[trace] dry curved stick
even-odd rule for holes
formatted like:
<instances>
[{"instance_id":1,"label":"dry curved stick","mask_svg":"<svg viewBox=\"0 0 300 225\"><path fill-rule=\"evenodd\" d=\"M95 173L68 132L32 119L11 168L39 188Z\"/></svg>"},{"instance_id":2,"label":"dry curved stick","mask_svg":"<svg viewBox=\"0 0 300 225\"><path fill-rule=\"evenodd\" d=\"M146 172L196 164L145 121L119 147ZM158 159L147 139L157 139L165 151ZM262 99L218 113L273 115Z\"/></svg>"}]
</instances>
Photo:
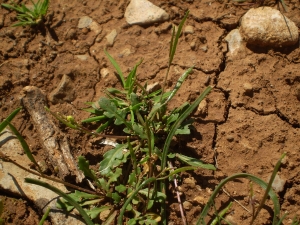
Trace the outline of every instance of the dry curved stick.
<instances>
[{"instance_id":1,"label":"dry curved stick","mask_svg":"<svg viewBox=\"0 0 300 225\"><path fill-rule=\"evenodd\" d=\"M32 86L28 86L23 89L21 100L24 107L29 113L34 123L34 125L37 129L38 135L39 140L42 145L49 160L54 168L58 170L58 176L62 179L72 174L76 176L76 181L81 182L84 178L83 173L77 168L77 164L71 154L67 138L61 132L50 118L44 107L46 104L46 97L39 88Z\"/></svg>"}]
</instances>

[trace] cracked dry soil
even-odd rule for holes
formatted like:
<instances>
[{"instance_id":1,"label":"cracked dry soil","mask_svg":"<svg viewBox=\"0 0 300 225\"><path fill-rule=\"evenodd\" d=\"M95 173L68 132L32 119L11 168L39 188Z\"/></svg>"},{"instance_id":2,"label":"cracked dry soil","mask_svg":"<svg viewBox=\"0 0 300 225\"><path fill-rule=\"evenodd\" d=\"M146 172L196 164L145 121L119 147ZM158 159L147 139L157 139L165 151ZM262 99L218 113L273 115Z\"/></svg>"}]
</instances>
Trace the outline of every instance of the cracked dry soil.
<instances>
[{"instance_id":1,"label":"cracked dry soil","mask_svg":"<svg viewBox=\"0 0 300 225\"><path fill-rule=\"evenodd\" d=\"M189 137L178 138L178 144L173 148L218 166L218 170L214 172L202 170L182 174L182 200L191 203L191 207L186 207L186 213L189 224L194 223L211 191L222 179L235 173L246 172L267 180L282 152L288 152L278 174L282 180L286 180L283 190L279 192L281 213L290 212L283 224L288 224L295 215L300 216L300 157L299 153L300 127L300 77L299 73L300 51L299 46L278 49L249 47L239 57L230 57L224 39L228 32L237 27L240 17L250 8L237 6L229 1L166 1L150 0L170 14L170 21L146 26L128 25L123 16L129 0L113 1L109 0L95 1L68 1L52 0L50 4L48 29L12 28L16 14L0 8L0 121L20 105L20 94L25 86L35 86L41 89L47 97L47 103L51 110L67 115L72 115L79 121L89 115L79 109L86 107L85 102L97 100L107 87L118 87L119 83L110 64L103 51L105 47L118 62L123 71L129 71L142 57L144 60L138 69L138 80L143 84L161 83L167 67L169 46L172 24L178 24L187 9L191 11L185 25L194 26L194 34L182 34L167 85L171 88L186 68L194 66L193 72L184 83L176 98L171 102L170 107L178 106L185 101L192 101L209 85L215 87L203 104L202 110L193 113L195 129ZM95 167L108 147L99 145L97 141L79 133L61 127L71 146L71 150L75 159L80 155L85 155ZM42 144L38 141L37 129L25 109L13 122L26 139L38 161L47 160ZM226 185L225 190L231 197L222 191L216 200L216 208L225 207L233 198L249 209L249 181L240 180ZM227 219L237 224L249 224L251 214L234 202ZM300 26L300 5L298 0L286 1L289 11L284 14ZM170 194L169 218L170 224L181 224L179 209L175 197ZM96 32L87 28L79 29L77 25L80 18L87 15L98 23L101 29ZM272 204L268 201L255 224L272 224ZM33 220L27 224L36 224L37 215L23 213L14 224L24 224L24 218ZM108 46L105 36L114 29L118 32L113 46ZM62 94L57 89L62 79L68 82ZM263 195L263 191L254 184L254 191L258 200ZM22 204L14 203L16 208L22 209ZM17 210L17 214L25 211ZM174 190L170 186L170 193ZM11 216L8 211L6 216Z\"/></svg>"}]
</instances>

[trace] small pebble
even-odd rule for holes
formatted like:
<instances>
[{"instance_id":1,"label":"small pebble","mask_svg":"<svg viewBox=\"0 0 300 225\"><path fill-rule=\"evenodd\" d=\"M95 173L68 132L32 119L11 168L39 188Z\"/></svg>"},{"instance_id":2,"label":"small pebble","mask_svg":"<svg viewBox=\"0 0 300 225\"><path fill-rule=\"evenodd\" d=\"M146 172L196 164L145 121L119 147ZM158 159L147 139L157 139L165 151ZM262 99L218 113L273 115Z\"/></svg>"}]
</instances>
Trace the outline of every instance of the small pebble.
<instances>
[{"instance_id":1,"label":"small pebble","mask_svg":"<svg viewBox=\"0 0 300 225\"><path fill-rule=\"evenodd\" d=\"M183 183L186 184L190 185L189 186L189 187L194 188L196 184L195 180L193 179L195 178L188 178L184 179Z\"/></svg>"},{"instance_id":2,"label":"small pebble","mask_svg":"<svg viewBox=\"0 0 300 225\"><path fill-rule=\"evenodd\" d=\"M117 31L118 30L114 29L106 36L107 42L107 46L111 46L109 47L113 46L113 45L115 41L116 36L117 38Z\"/></svg>"},{"instance_id":3,"label":"small pebble","mask_svg":"<svg viewBox=\"0 0 300 225\"><path fill-rule=\"evenodd\" d=\"M78 26L77 26L79 29L87 27L91 24L93 20L91 20L93 19L87 16L82 16L84 17L81 17L78 23Z\"/></svg>"},{"instance_id":4,"label":"small pebble","mask_svg":"<svg viewBox=\"0 0 300 225\"><path fill-rule=\"evenodd\" d=\"M234 140L234 136L232 135L227 135L226 137L227 141L232 142Z\"/></svg>"},{"instance_id":5,"label":"small pebble","mask_svg":"<svg viewBox=\"0 0 300 225\"><path fill-rule=\"evenodd\" d=\"M245 91L245 94L249 95L253 94L253 88L251 84L249 83L245 83L244 82L243 87Z\"/></svg>"},{"instance_id":6,"label":"small pebble","mask_svg":"<svg viewBox=\"0 0 300 225\"><path fill-rule=\"evenodd\" d=\"M207 115L208 105L206 100L205 99L201 101L197 109L198 115L203 116L201 117L205 117Z\"/></svg>"},{"instance_id":7,"label":"small pebble","mask_svg":"<svg viewBox=\"0 0 300 225\"><path fill-rule=\"evenodd\" d=\"M203 52L207 52L208 50L208 46L206 45L202 46L200 48Z\"/></svg>"},{"instance_id":8,"label":"small pebble","mask_svg":"<svg viewBox=\"0 0 300 225\"><path fill-rule=\"evenodd\" d=\"M83 27L85 28L82 28L81 32L84 34L86 34L90 31L89 30L87 27Z\"/></svg>"},{"instance_id":9,"label":"small pebble","mask_svg":"<svg viewBox=\"0 0 300 225\"><path fill-rule=\"evenodd\" d=\"M275 178L272 184L272 188L276 191L275 192L279 193L277 192L282 192L284 190L285 182L286 184L286 179L285 179L281 177L277 174L276 174ZM271 176L269 176L269 179L268 177L267 182L269 182Z\"/></svg>"},{"instance_id":10,"label":"small pebble","mask_svg":"<svg viewBox=\"0 0 300 225\"><path fill-rule=\"evenodd\" d=\"M190 210L192 208L192 204L188 201L184 201L186 202L183 202L183 208L186 210Z\"/></svg>"},{"instance_id":11,"label":"small pebble","mask_svg":"<svg viewBox=\"0 0 300 225\"><path fill-rule=\"evenodd\" d=\"M159 82L155 82L155 83L147 85L147 87L146 91L149 93L151 93L160 89L161 89L161 86Z\"/></svg>"},{"instance_id":12,"label":"small pebble","mask_svg":"<svg viewBox=\"0 0 300 225\"><path fill-rule=\"evenodd\" d=\"M208 200L208 199L202 196L197 196L193 199L193 203L196 204L203 205L207 204Z\"/></svg>"},{"instance_id":13,"label":"small pebble","mask_svg":"<svg viewBox=\"0 0 300 225\"><path fill-rule=\"evenodd\" d=\"M225 219L228 223L233 225L237 225L237 223L233 217L234 216L228 215L225 217Z\"/></svg>"},{"instance_id":14,"label":"small pebble","mask_svg":"<svg viewBox=\"0 0 300 225\"><path fill-rule=\"evenodd\" d=\"M186 26L184 30L184 34L193 34L194 32L194 27L190 25Z\"/></svg>"},{"instance_id":15,"label":"small pebble","mask_svg":"<svg viewBox=\"0 0 300 225\"><path fill-rule=\"evenodd\" d=\"M120 55L123 57L125 57L131 54L131 50L128 48L126 48L122 51L121 51Z\"/></svg>"},{"instance_id":16,"label":"small pebble","mask_svg":"<svg viewBox=\"0 0 300 225\"><path fill-rule=\"evenodd\" d=\"M193 50L197 49L196 48L196 42L194 41L193 40L190 44L190 48Z\"/></svg>"},{"instance_id":17,"label":"small pebble","mask_svg":"<svg viewBox=\"0 0 300 225\"><path fill-rule=\"evenodd\" d=\"M100 71L101 77L104 78L109 75L109 70L106 68L102 68Z\"/></svg>"}]
</instances>

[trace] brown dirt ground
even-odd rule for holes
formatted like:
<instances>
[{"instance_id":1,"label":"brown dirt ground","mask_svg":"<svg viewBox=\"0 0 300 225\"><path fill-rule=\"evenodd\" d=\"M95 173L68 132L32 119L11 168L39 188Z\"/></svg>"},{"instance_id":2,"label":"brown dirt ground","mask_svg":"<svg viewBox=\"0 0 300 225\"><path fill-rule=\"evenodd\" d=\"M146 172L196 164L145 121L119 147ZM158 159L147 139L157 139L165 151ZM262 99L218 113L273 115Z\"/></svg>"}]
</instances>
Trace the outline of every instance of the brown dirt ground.
<instances>
[{"instance_id":1,"label":"brown dirt ground","mask_svg":"<svg viewBox=\"0 0 300 225\"><path fill-rule=\"evenodd\" d=\"M4 202L4 210L1 216L1 218L5 219L5 224L10 224L14 225L18 224L29 225L38 224L41 218L42 217L38 214L41 214L41 210L37 209L34 205L34 204L23 199L21 199L13 197L4 196L0 195L0 199ZM47 220L43 223L46 225L51 224Z\"/></svg>"},{"instance_id":2,"label":"brown dirt ground","mask_svg":"<svg viewBox=\"0 0 300 225\"><path fill-rule=\"evenodd\" d=\"M229 31L237 27L240 17L250 8L258 5L236 6L230 1L168 1L150 0L155 4L166 10L170 15L170 21L149 26L128 26L123 16L129 0L114 1L108 0L97 1L93 0L85 1L81 0L69 1L51 0L48 14L51 29L41 30L11 26L15 21L16 14L0 7L0 122L20 105L19 97L24 87L29 85L39 87L48 96L56 88L64 74L70 77L74 93L58 104L47 103L51 110L67 115L73 115L79 121L89 116L81 110L87 101L96 101L107 87L115 87L119 85L112 68L103 51L107 44L105 36L114 28L118 33L114 45L106 49L115 57L124 71L129 71L141 57L145 59L138 70L138 78L141 83L162 82L166 69L171 31L171 24L178 24L187 9L192 11L185 25L192 25L196 31L192 34L182 34L168 83L168 88L172 87L178 78L187 67L194 65L194 69L169 107L177 106L185 101L193 101L209 84L216 87L206 99L207 109L205 115L195 114L195 129L190 137L179 141L177 147L187 154L218 165L218 170L214 172L199 170L189 173L185 173L181 176L195 182L182 182L183 200L192 202L192 208L185 211L190 225L196 220L201 210L202 205L193 200L199 195L207 198L216 185L227 176L240 172L247 172L258 176L265 180L272 172L274 166L282 153L287 151L287 157L278 174L287 180L283 191L279 193L282 212L290 212L283 224L289 224L294 215L300 216L300 172L299 168L300 86L299 66L300 54L299 46L281 49L271 49L248 47L244 54L237 60L226 58L227 48L224 38ZM36 129L27 112L23 111L13 122L26 139L38 160L47 160L37 137ZM100 157L99 152L105 151L104 147L90 141L88 137L73 131L63 130L71 143L73 156L86 155ZM226 185L226 190L230 195L248 208L249 181L233 182ZM235 202L227 218L238 224L248 224L252 216ZM15 213L21 213L24 220L31 220L35 222L21 224L36 224L37 216L31 208L29 213L24 213L24 203L3 197L7 205L14 201ZM87 15L100 24L102 31L97 35L91 30L77 28L78 19ZM298 0L287 0L288 12L284 14L300 26L300 5ZM175 198L170 197L169 220L173 225L182 223ZM271 224L271 203L268 203L255 224ZM223 207L232 200L222 191L216 201L216 208ZM247 82L253 86L253 92L249 94L243 87ZM99 71L105 67L111 72L105 77L101 76ZM254 185L255 196L259 199L263 192ZM278 7L274 3L265 1L264 4ZM95 165L97 160L91 160Z\"/></svg>"}]
</instances>

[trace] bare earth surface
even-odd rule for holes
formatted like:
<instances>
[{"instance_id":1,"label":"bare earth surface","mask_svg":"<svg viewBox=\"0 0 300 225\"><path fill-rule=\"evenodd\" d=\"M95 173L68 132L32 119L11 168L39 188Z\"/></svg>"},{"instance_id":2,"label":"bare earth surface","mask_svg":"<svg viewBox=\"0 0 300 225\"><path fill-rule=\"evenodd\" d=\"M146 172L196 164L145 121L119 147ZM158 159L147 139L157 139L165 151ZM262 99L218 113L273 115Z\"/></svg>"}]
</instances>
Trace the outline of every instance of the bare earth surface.
<instances>
[{"instance_id":1,"label":"bare earth surface","mask_svg":"<svg viewBox=\"0 0 300 225\"><path fill-rule=\"evenodd\" d=\"M178 25L186 11L191 10L185 26L193 26L194 32L184 32L181 36L170 75L167 88L172 88L180 75L190 66L195 66L193 71L169 107L178 106L185 101L193 101L209 85L215 87L206 99L201 110L193 113L195 130L188 138L178 138L178 144L172 148L217 166L217 172L201 170L183 174L180 185L183 191L183 199L188 222L194 224L205 202L216 185L223 179L235 173L247 172L267 181L277 161L283 152L288 153L278 174L284 184L283 189L278 191L282 212L290 212L283 223L288 225L296 214L300 218L300 146L300 53L299 44L286 48L266 48L249 46L236 57L229 56L225 37L233 29L238 27L240 17L250 8L257 5L237 6L231 2L213 1L165 1L151 0L151 2L163 9L170 15L169 21L145 26L127 25L124 15L129 0L112 1L108 0L69 1L51 0L48 16L48 29L12 28L16 14L0 7L0 122L21 104L20 99L24 94L23 87L34 86L40 88L47 98L46 102L51 110L66 115L73 115L77 121L87 118L89 114L80 110L86 107L85 102L97 101L107 87L118 87L119 84L112 67L104 53L104 47L117 60L124 72L128 71L143 57L144 61L138 69L138 80L143 84L162 83L167 67L169 46L172 24ZM107 148L83 134L60 127L71 146L71 151L75 159L80 155L85 155L93 165L97 165ZM39 139L39 133L27 111L23 110L12 122L26 139L38 161L46 160L51 170L50 163ZM225 190L233 198L250 210L249 199L249 181L241 180L227 184ZM235 202L227 219L236 224L249 224L252 215ZM13 200L18 213L25 217L24 221L11 224L35 224L41 217L33 213L34 209L23 212L24 204ZM287 0L288 11L285 15L300 27L300 5L298 0ZM169 219L171 225L182 224L176 199L170 193ZM255 224L272 224L272 205L269 201L267 206L263 210ZM96 29L78 28L78 20L84 16L88 16L99 25ZM225 192L221 192L216 201L216 207L224 207L232 200ZM117 35L113 44L109 44L106 37L115 28ZM263 191L254 185L255 196L258 200L263 195ZM2 196L7 206L13 201ZM271 1L264 4L278 8Z\"/></svg>"}]
</instances>

